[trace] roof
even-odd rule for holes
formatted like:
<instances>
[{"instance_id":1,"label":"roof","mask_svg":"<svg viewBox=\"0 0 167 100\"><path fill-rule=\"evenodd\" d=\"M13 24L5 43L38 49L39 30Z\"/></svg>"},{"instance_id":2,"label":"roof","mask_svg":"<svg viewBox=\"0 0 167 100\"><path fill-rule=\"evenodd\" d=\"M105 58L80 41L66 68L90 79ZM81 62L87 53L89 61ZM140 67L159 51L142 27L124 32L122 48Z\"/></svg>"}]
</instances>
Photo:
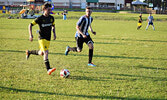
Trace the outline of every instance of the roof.
<instances>
[{"instance_id":1,"label":"roof","mask_svg":"<svg viewBox=\"0 0 167 100\"><path fill-rule=\"evenodd\" d=\"M133 0L132 5L143 5L147 6L149 4L145 3L144 3L138 0L135 1L134 2Z\"/></svg>"}]
</instances>

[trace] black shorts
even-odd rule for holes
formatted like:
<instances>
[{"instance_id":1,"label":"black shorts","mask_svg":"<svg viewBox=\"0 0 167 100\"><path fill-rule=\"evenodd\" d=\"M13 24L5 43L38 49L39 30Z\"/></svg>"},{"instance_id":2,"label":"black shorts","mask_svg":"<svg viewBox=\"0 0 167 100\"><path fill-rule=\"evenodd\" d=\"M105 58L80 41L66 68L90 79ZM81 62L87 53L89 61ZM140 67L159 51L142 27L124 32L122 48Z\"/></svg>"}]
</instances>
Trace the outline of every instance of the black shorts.
<instances>
[{"instance_id":1,"label":"black shorts","mask_svg":"<svg viewBox=\"0 0 167 100\"><path fill-rule=\"evenodd\" d=\"M77 45L77 49L82 50L84 41L86 44L93 43L94 43L90 36L91 35L87 36L87 38L85 38L75 37Z\"/></svg>"},{"instance_id":2,"label":"black shorts","mask_svg":"<svg viewBox=\"0 0 167 100\"><path fill-rule=\"evenodd\" d=\"M153 22L150 22L149 25L153 25Z\"/></svg>"}]
</instances>

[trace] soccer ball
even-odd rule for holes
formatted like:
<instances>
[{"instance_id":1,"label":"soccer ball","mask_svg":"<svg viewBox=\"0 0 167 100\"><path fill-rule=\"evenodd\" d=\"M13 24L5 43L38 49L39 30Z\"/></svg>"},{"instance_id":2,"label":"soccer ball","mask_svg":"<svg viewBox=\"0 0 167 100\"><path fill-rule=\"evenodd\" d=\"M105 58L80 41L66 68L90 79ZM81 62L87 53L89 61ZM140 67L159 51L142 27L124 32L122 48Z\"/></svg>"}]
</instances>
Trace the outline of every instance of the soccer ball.
<instances>
[{"instance_id":1,"label":"soccer ball","mask_svg":"<svg viewBox=\"0 0 167 100\"><path fill-rule=\"evenodd\" d=\"M60 77L64 78L68 78L70 75L70 74L69 70L65 69L62 69L60 72Z\"/></svg>"}]
</instances>

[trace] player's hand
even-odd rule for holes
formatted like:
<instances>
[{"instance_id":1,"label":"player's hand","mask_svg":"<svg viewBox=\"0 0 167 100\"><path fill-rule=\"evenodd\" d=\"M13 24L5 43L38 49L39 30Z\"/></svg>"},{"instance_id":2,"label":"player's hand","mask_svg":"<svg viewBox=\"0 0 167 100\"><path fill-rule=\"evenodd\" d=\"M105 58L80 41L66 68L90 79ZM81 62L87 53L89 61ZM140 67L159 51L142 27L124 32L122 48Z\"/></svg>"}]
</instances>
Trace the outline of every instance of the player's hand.
<instances>
[{"instance_id":1,"label":"player's hand","mask_svg":"<svg viewBox=\"0 0 167 100\"><path fill-rule=\"evenodd\" d=\"M33 40L33 35L29 37L29 39L32 43Z\"/></svg>"},{"instance_id":2,"label":"player's hand","mask_svg":"<svg viewBox=\"0 0 167 100\"><path fill-rule=\"evenodd\" d=\"M91 32L95 35L96 35L96 32Z\"/></svg>"},{"instance_id":3,"label":"player's hand","mask_svg":"<svg viewBox=\"0 0 167 100\"><path fill-rule=\"evenodd\" d=\"M83 38L87 38L87 36L85 35L83 35Z\"/></svg>"},{"instance_id":4,"label":"player's hand","mask_svg":"<svg viewBox=\"0 0 167 100\"><path fill-rule=\"evenodd\" d=\"M56 34L53 38L53 40L56 40Z\"/></svg>"}]
</instances>

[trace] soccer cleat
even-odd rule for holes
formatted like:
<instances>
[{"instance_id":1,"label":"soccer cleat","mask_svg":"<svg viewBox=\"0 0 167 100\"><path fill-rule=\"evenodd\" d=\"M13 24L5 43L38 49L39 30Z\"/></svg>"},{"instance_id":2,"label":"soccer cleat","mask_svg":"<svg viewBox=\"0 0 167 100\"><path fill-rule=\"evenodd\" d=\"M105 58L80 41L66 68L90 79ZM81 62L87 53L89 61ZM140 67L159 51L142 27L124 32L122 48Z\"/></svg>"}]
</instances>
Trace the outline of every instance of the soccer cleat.
<instances>
[{"instance_id":1,"label":"soccer cleat","mask_svg":"<svg viewBox=\"0 0 167 100\"><path fill-rule=\"evenodd\" d=\"M69 46L67 46L65 52L66 57L67 56L69 52Z\"/></svg>"},{"instance_id":2,"label":"soccer cleat","mask_svg":"<svg viewBox=\"0 0 167 100\"><path fill-rule=\"evenodd\" d=\"M88 63L88 66L96 67L94 66L97 66L92 63Z\"/></svg>"},{"instance_id":3,"label":"soccer cleat","mask_svg":"<svg viewBox=\"0 0 167 100\"><path fill-rule=\"evenodd\" d=\"M26 59L27 61L30 55L29 50L26 50Z\"/></svg>"},{"instance_id":4,"label":"soccer cleat","mask_svg":"<svg viewBox=\"0 0 167 100\"><path fill-rule=\"evenodd\" d=\"M53 68L51 69L50 69L47 71L48 75L52 75L50 74L56 70L56 68Z\"/></svg>"}]
</instances>

